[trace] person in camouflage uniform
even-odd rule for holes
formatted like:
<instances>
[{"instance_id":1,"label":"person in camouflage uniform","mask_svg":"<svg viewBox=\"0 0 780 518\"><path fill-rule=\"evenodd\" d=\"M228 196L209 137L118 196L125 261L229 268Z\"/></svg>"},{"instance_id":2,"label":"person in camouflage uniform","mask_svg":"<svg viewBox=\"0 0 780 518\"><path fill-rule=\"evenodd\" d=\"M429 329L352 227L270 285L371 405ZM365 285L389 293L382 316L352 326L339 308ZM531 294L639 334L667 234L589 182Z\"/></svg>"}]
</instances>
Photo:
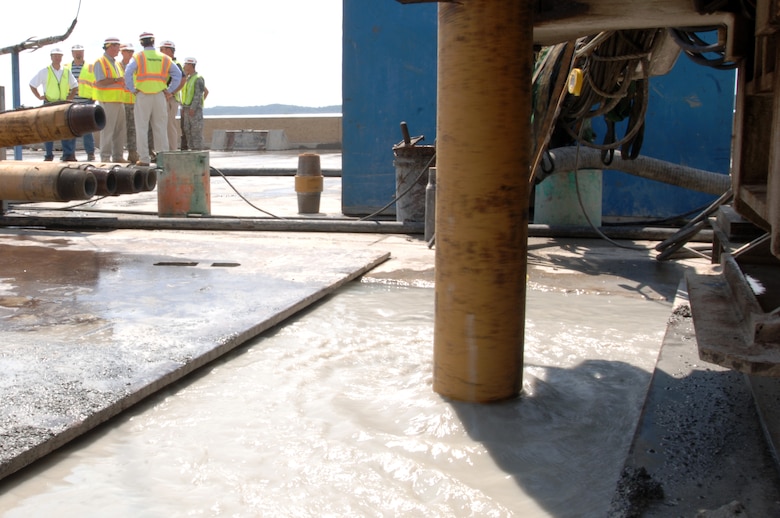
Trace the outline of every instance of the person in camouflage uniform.
<instances>
[{"instance_id":1,"label":"person in camouflage uniform","mask_svg":"<svg viewBox=\"0 0 780 518\"><path fill-rule=\"evenodd\" d=\"M193 150L200 150L204 149L203 137L203 104L207 94L204 78L198 74L196 70L197 60L191 57L185 59L183 68L186 78L183 82L184 84L181 90L182 94L182 124L188 149Z\"/></svg>"}]
</instances>

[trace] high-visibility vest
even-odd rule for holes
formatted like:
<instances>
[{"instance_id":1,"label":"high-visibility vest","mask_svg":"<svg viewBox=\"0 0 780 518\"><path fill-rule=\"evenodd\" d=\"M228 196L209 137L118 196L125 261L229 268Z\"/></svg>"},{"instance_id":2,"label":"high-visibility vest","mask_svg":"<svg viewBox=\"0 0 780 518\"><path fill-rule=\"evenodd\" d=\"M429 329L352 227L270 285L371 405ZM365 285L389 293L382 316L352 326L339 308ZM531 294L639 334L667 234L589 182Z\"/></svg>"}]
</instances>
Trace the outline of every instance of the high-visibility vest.
<instances>
[{"instance_id":1,"label":"high-visibility vest","mask_svg":"<svg viewBox=\"0 0 780 518\"><path fill-rule=\"evenodd\" d=\"M78 91L78 96L88 99L94 99L95 77L93 64L85 64L81 70L78 79L79 86Z\"/></svg>"},{"instance_id":2,"label":"high-visibility vest","mask_svg":"<svg viewBox=\"0 0 780 518\"><path fill-rule=\"evenodd\" d=\"M175 93L175 98L181 105L182 99L182 89L178 89L180 90ZM183 68L179 63L177 60L173 59L173 62L175 66L177 66L182 73L182 81L184 81L184 77ZM168 82L169 86L170 84L170 79Z\"/></svg>"},{"instance_id":3,"label":"high-visibility vest","mask_svg":"<svg viewBox=\"0 0 780 518\"><path fill-rule=\"evenodd\" d=\"M46 100L51 102L63 100L67 100L69 94L71 89L68 79L70 71L63 67L61 79L58 81L52 66L49 66L45 91Z\"/></svg>"},{"instance_id":4,"label":"high-visibility vest","mask_svg":"<svg viewBox=\"0 0 780 518\"><path fill-rule=\"evenodd\" d=\"M135 94L126 88L126 87L123 83L124 93L123 97L122 102L126 104L134 104L135 100ZM126 65L120 61L117 65L122 71L123 77L125 74L125 69Z\"/></svg>"},{"instance_id":5,"label":"high-visibility vest","mask_svg":"<svg viewBox=\"0 0 780 518\"><path fill-rule=\"evenodd\" d=\"M123 103L125 95L124 81L112 83L107 86L101 86L96 82L94 87L95 99L99 102L108 102ZM94 63L94 67L101 70L104 78L122 78L123 74L121 68L111 61L107 56L103 55Z\"/></svg>"},{"instance_id":6,"label":"high-visibility vest","mask_svg":"<svg viewBox=\"0 0 780 518\"><path fill-rule=\"evenodd\" d=\"M190 106L194 99L195 86L197 79L201 77L196 73L188 77L182 90L182 105L186 106Z\"/></svg>"},{"instance_id":7,"label":"high-visibility vest","mask_svg":"<svg viewBox=\"0 0 780 518\"><path fill-rule=\"evenodd\" d=\"M134 81L135 86L138 91L149 94L159 93L167 88L167 82L172 61L169 57L153 49L149 49L136 53L135 58L137 65Z\"/></svg>"}]
</instances>

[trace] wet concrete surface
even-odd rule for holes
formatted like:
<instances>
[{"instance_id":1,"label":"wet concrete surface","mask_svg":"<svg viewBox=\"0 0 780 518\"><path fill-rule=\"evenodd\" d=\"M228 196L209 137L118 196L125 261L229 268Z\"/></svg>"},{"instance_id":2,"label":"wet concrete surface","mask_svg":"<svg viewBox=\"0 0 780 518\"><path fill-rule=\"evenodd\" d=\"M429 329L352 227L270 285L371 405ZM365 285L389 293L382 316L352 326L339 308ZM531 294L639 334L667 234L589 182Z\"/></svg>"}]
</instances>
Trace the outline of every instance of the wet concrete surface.
<instances>
[{"instance_id":1,"label":"wet concrete surface","mask_svg":"<svg viewBox=\"0 0 780 518\"><path fill-rule=\"evenodd\" d=\"M0 419L0 476L5 476L58 447L143 398L259 334L387 259L387 253L376 250L346 250L323 247L298 247L224 236L195 236L80 234L11 233L0 232L0 268L3 272L0 314L3 323L0 347L0 399L3 403Z\"/></svg>"},{"instance_id":2,"label":"wet concrete surface","mask_svg":"<svg viewBox=\"0 0 780 518\"><path fill-rule=\"evenodd\" d=\"M0 347L2 406L0 420L2 433L0 478L12 473L248 338L252 334L273 325L325 292L361 274L367 282L433 287L434 253L418 234L356 232L192 230L87 229L7 228L0 228L0 245L3 285L0 302L4 338ZM645 485L633 484L634 495L655 487L662 491L639 505L629 505L618 495L614 516L690 516L740 501L749 516L780 516L776 465L762 438L761 426L742 376L699 361L688 320L671 314L667 338L659 347L660 361L625 469L636 483L646 474ZM625 241L626 249L597 239L534 237L529 239L529 285L530 289L635 297L670 305L681 298L680 283L686 271L709 267L707 259L687 256L664 262L655 261L654 241ZM262 175L263 168L295 169L297 152L267 154L211 153L211 164L217 168L261 171L255 175L211 179L211 214L228 218L356 221L340 214L340 177L326 177L319 214L299 215L291 177ZM7 217L30 215L72 221L107 216L123 222L156 218L156 196L153 192L101 199L84 205L51 203L12 205ZM339 153L323 154L323 167L340 168Z\"/></svg>"},{"instance_id":3,"label":"wet concrete surface","mask_svg":"<svg viewBox=\"0 0 780 518\"><path fill-rule=\"evenodd\" d=\"M282 232L149 231L126 228L114 231L89 222L109 214L113 220L157 219L157 197L154 191L103 198L89 203L47 203L27 204L10 202L0 234L0 318L3 324L0 345L0 436L0 479L17 471L148 396L271 327L389 259L389 248L383 242L404 244L415 240L403 235L338 236L330 234L295 233L292 239ZM230 217L299 218L292 177L263 176L212 180L212 209ZM340 179L330 180L317 218L340 217L339 194ZM298 153L254 156L263 167L295 169ZM415 260L405 262L401 271L391 267L386 271L394 283L417 277ZM246 169L247 154L223 153L227 165ZM45 222L85 221L78 230L51 230ZM12 220L31 214L45 223L34 227ZM432 283L430 264L423 265L422 282ZM332 154L321 161L340 163L340 155ZM430 258L433 252L423 245L422 254ZM172 223L190 218L163 218Z\"/></svg>"}]
</instances>

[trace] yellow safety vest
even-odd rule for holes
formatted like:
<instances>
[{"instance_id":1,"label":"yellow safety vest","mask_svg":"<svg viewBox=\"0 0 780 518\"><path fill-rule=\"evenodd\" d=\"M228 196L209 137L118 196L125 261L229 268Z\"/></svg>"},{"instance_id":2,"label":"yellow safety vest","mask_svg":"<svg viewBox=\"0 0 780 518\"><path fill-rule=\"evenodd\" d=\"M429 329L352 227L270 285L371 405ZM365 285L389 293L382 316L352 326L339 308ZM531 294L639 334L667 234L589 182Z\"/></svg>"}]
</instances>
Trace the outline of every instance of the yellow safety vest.
<instances>
[{"instance_id":1,"label":"yellow safety vest","mask_svg":"<svg viewBox=\"0 0 780 518\"><path fill-rule=\"evenodd\" d=\"M180 89L175 95L175 99L181 104L182 100L182 90ZM183 69L178 62L179 61L173 60L174 65L177 66L182 73L182 82L184 79L184 74Z\"/></svg>"},{"instance_id":2,"label":"yellow safety vest","mask_svg":"<svg viewBox=\"0 0 780 518\"><path fill-rule=\"evenodd\" d=\"M94 94L95 83L94 64L85 64L82 69L79 75L78 80L79 85L78 90L78 96L89 99L95 99Z\"/></svg>"},{"instance_id":3,"label":"yellow safety vest","mask_svg":"<svg viewBox=\"0 0 780 518\"><path fill-rule=\"evenodd\" d=\"M134 81L135 86L138 91L148 94L152 94L161 92L167 88L167 82L172 61L169 57L153 49L149 49L138 53L134 56L137 64Z\"/></svg>"},{"instance_id":4,"label":"yellow safety vest","mask_svg":"<svg viewBox=\"0 0 780 518\"><path fill-rule=\"evenodd\" d=\"M195 84L198 78L200 78L199 74L195 73L187 78L186 82L184 86L181 91L182 93L182 104L185 106L190 106L194 99Z\"/></svg>"},{"instance_id":5,"label":"yellow safety vest","mask_svg":"<svg viewBox=\"0 0 780 518\"><path fill-rule=\"evenodd\" d=\"M68 77L70 73L67 68L63 68L62 75L59 81L58 81L53 69L52 66L49 66L45 91L45 96L46 100L53 102L67 99L71 89L69 85Z\"/></svg>"},{"instance_id":6,"label":"yellow safety vest","mask_svg":"<svg viewBox=\"0 0 780 518\"><path fill-rule=\"evenodd\" d=\"M126 104L134 104L135 100L135 94L126 88L126 87L123 83L124 94L122 98L122 102ZM126 65L120 61L117 65L122 71L123 77L125 74L125 69Z\"/></svg>"},{"instance_id":7,"label":"yellow safety vest","mask_svg":"<svg viewBox=\"0 0 780 518\"><path fill-rule=\"evenodd\" d=\"M95 99L100 102L109 102L120 103L124 102L125 94L124 81L112 83L107 86L99 86L96 81L94 88ZM104 55L95 62L94 67L98 67L102 70L104 78L123 78L123 73L114 61L113 65L109 58Z\"/></svg>"}]
</instances>

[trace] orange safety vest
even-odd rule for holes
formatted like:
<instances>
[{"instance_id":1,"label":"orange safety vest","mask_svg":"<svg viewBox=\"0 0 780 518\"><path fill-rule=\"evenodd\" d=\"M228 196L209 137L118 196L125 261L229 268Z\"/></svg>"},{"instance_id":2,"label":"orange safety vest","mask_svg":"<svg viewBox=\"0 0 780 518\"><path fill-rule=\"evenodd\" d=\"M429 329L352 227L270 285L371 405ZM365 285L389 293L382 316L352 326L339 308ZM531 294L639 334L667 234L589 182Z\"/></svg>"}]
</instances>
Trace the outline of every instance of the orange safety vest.
<instances>
[{"instance_id":1,"label":"orange safety vest","mask_svg":"<svg viewBox=\"0 0 780 518\"><path fill-rule=\"evenodd\" d=\"M149 49L138 53L134 57L137 64L134 81L135 86L138 91L148 94L153 94L161 92L166 89L172 61L169 57L153 49Z\"/></svg>"},{"instance_id":2,"label":"orange safety vest","mask_svg":"<svg viewBox=\"0 0 780 518\"><path fill-rule=\"evenodd\" d=\"M124 82L122 86L123 88L124 94L122 98L122 102L126 104L134 104L135 100L135 94L126 88ZM125 71L126 65L120 61L117 65L121 70L124 77Z\"/></svg>"},{"instance_id":3,"label":"orange safety vest","mask_svg":"<svg viewBox=\"0 0 780 518\"><path fill-rule=\"evenodd\" d=\"M107 102L122 103L124 98L124 81L113 83L107 86L99 86L97 80L94 85L94 98L99 102ZM108 56L103 55L94 63L94 67L101 69L105 78L123 78L122 70L117 66L116 62L112 63Z\"/></svg>"}]
</instances>

